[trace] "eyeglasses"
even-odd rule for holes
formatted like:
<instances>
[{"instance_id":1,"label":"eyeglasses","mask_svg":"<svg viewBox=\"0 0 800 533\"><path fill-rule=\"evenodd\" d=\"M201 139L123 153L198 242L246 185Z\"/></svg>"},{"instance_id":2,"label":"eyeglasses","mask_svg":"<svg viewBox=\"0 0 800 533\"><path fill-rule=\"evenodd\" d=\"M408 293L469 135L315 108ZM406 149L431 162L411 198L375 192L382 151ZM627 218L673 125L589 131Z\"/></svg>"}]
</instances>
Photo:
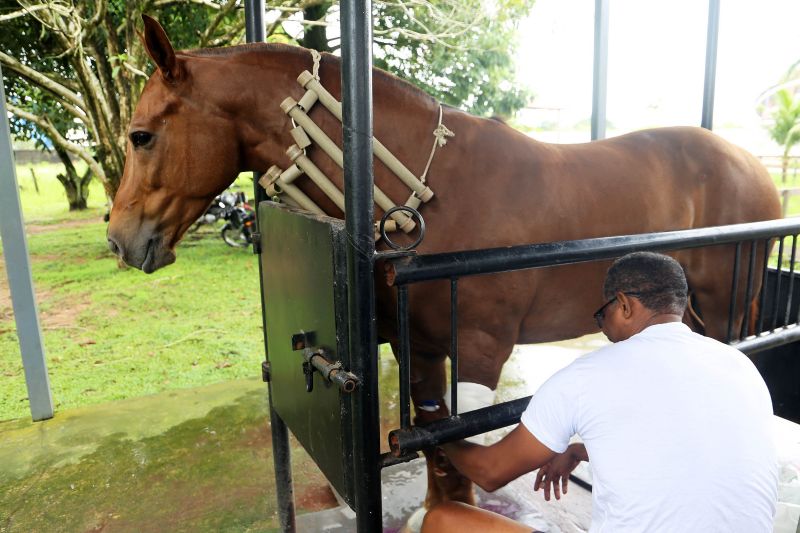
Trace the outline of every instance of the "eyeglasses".
<instances>
[{"instance_id":1,"label":"eyeglasses","mask_svg":"<svg viewBox=\"0 0 800 533\"><path fill-rule=\"evenodd\" d=\"M593 315L598 327L602 329L605 312L606 308L617 300L617 296L614 296L599 308ZM632 296L637 297L641 296L641 293L635 292L627 292L623 294L625 294L628 296Z\"/></svg>"}]
</instances>

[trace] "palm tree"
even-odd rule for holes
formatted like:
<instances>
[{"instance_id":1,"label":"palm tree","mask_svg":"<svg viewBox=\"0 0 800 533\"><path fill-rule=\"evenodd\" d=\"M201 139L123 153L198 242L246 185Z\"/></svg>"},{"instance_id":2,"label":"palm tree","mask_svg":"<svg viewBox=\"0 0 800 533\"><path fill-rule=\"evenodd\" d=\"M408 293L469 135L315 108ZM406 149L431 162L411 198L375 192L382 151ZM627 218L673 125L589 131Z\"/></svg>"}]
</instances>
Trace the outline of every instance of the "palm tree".
<instances>
[{"instance_id":1,"label":"palm tree","mask_svg":"<svg viewBox=\"0 0 800 533\"><path fill-rule=\"evenodd\" d=\"M789 160L789 154L794 145L800 142L800 97L790 89L782 88L775 93L774 107L772 111L773 124L769 129L769 134L777 143L783 147L782 162L782 183L786 184L786 179Z\"/></svg>"}]
</instances>

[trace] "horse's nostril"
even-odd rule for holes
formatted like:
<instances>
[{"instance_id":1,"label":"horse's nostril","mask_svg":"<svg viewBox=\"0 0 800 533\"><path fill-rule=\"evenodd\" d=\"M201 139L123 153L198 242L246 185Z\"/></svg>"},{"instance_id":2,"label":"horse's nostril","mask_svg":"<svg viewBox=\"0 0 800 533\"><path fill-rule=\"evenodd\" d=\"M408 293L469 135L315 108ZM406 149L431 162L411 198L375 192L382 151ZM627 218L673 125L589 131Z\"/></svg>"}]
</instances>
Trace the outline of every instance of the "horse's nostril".
<instances>
[{"instance_id":1,"label":"horse's nostril","mask_svg":"<svg viewBox=\"0 0 800 533\"><path fill-rule=\"evenodd\" d=\"M122 255L121 254L121 251L119 247L116 242L112 239L108 237L108 245L111 252L118 256Z\"/></svg>"}]
</instances>

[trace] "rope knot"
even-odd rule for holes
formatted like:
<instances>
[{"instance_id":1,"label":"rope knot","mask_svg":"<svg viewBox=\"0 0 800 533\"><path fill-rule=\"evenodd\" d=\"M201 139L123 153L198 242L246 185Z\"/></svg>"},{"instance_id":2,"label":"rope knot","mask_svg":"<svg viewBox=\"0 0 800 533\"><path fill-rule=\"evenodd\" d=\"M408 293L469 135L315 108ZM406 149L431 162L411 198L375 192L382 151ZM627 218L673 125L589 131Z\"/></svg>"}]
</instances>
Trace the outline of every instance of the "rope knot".
<instances>
[{"instance_id":1,"label":"rope knot","mask_svg":"<svg viewBox=\"0 0 800 533\"><path fill-rule=\"evenodd\" d=\"M448 129L444 124L440 123L437 127L433 132L433 134L439 147L444 146L447 142L447 138L455 136L454 132Z\"/></svg>"},{"instance_id":2,"label":"rope knot","mask_svg":"<svg viewBox=\"0 0 800 533\"><path fill-rule=\"evenodd\" d=\"M313 63L312 74L315 79L319 81L319 70L321 55L318 51L314 49L310 49L312 57Z\"/></svg>"}]
</instances>

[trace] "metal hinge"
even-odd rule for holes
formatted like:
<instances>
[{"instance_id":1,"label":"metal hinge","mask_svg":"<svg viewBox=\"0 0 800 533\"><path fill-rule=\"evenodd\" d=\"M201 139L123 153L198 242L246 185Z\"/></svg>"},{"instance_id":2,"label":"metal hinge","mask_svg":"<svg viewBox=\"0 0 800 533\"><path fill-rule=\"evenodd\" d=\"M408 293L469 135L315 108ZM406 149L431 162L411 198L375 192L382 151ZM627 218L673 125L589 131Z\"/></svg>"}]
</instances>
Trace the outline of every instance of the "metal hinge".
<instances>
[{"instance_id":1,"label":"metal hinge","mask_svg":"<svg viewBox=\"0 0 800 533\"><path fill-rule=\"evenodd\" d=\"M253 232L252 235L253 253L257 255L261 254L261 232Z\"/></svg>"}]
</instances>

